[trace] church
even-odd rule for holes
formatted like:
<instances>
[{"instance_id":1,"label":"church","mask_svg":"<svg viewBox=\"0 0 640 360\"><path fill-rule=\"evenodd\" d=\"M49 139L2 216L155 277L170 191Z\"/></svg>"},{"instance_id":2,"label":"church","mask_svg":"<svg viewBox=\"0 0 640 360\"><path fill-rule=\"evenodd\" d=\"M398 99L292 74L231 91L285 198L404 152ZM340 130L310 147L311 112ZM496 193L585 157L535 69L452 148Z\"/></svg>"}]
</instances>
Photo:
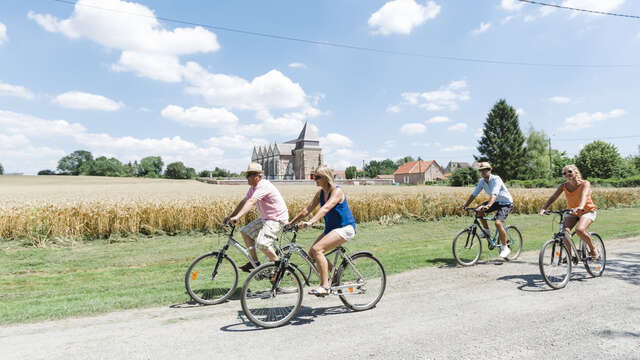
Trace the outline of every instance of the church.
<instances>
[{"instance_id":1,"label":"church","mask_svg":"<svg viewBox=\"0 0 640 360\"><path fill-rule=\"evenodd\" d=\"M306 122L298 137L295 139L282 143L275 143L271 145L261 146L254 146L251 161L261 164L264 172L264 178L272 180L302 180L313 179L312 173L322 162L322 150L319 145L319 139L316 131Z\"/></svg>"}]
</instances>

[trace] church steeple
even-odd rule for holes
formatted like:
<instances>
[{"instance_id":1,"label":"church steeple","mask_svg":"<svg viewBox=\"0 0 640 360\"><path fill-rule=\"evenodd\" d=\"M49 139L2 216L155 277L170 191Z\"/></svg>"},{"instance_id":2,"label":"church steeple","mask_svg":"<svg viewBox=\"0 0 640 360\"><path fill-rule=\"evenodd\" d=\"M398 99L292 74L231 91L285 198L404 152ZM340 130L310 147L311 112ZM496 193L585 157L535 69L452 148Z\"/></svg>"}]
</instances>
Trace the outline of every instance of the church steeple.
<instances>
[{"instance_id":1,"label":"church steeple","mask_svg":"<svg viewBox=\"0 0 640 360\"><path fill-rule=\"evenodd\" d=\"M316 129L309 125L308 121L306 121L303 128L295 142L296 144L296 149L305 148L319 148L319 141Z\"/></svg>"}]
</instances>

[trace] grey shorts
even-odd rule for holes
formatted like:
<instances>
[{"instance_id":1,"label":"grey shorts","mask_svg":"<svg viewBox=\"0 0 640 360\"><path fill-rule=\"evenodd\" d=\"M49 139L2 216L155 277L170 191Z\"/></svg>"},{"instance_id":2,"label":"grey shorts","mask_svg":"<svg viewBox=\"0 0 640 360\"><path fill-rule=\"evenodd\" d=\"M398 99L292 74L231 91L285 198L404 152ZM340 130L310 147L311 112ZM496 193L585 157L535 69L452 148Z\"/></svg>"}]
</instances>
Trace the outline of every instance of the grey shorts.
<instances>
[{"instance_id":1,"label":"grey shorts","mask_svg":"<svg viewBox=\"0 0 640 360\"><path fill-rule=\"evenodd\" d=\"M280 230L282 225L280 222L272 220L266 220L259 218L257 218L242 228L241 232L245 234L255 241L257 248L261 250L271 249L273 242L277 239L277 235Z\"/></svg>"},{"instance_id":2,"label":"grey shorts","mask_svg":"<svg viewBox=\"0 0 640 360\"><path fill-rule=\"evenodd\" d=\"M502 205L497 203L498 202L494 202L490 208L485 212L489 213L492 212L497 211L495 218L496 220L505 221L508 216L513 209L514 207L514 203ZM487 205L488 201L482 203L482 205Z\"/></svg>"}]
</instances>

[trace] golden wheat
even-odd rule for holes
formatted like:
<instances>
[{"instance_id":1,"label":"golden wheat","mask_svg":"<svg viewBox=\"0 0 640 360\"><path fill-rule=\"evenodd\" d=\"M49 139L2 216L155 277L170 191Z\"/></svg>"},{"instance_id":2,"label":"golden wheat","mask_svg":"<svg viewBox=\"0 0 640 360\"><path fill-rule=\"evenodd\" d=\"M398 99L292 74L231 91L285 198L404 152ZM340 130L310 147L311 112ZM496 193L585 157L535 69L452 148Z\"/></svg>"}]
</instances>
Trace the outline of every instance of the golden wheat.
<instances>
[{"instance_id":1,"label":"golden wheat","mask_svg":"<svg viewBox=\"0 0 640 360\"><path fill-rule=\"evenodd\" d=\"M25 239L35 246L44 246L51 240L68 240L104 238L140 233L147 234L162 232L171 233L194 230L207 231L219 228L223 218L230 213L246 192L247 186L212 185L188 181L70 177L66 178L20 177L0 177L0 196L4 200L0 208L0 239ZM343 186L356 222L380 221L390 217L399 216L421 219L439 219L446 216L461 215L460 207L468 197L472 188L376 186ZM593 192L593 199L599 208L623 207L640 205L640 189L605 189L595 188ZM512 189L515 205L514 212L528 214L537 212L554 189ZM309 185L279 185L291 216L301 210L313 196L317 188ZM555 209L566 206L566 201L561 198L554 205ZM252 213L245 221L251 220L256 214Z\"/></svg>"}]
</instances>

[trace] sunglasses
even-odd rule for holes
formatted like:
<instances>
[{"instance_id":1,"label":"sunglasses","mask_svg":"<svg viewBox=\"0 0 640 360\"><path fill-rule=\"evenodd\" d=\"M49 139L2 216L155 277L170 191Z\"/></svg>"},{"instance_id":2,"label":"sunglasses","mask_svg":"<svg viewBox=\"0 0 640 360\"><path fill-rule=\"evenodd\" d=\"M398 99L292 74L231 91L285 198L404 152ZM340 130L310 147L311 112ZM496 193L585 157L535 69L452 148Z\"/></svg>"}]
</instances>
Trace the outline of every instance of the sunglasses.
<instances>
[{"instance_id":1,"label":"sunglasses","mask_svg":"<svg viewBox=\"0 0 640 360\"><path fill-rule=\"evenodd\" d=\"M246 174L246 177L247 179L251 177L252 176L257 175L257 173L250 173Z\"/></svg>"},{"instance_id":2,"label":"sunglasses","mask_svg":"<svg viewBox=\"0 0 640 360\"><path fill-rule=\"evenodd\" d=\"M325 176L319 175L315 175L314 178L315 180L319 180L323 178Z\"/></svg>"},{"instance_id":3,"label":"sunglasses","mask_svg":"<svg viewBox=\"0 0 640 360\"><path fill-rule=\"evenodd\" d=\"M571 174L574 172L571 170L566 170L568 171L561 173L564 175Z\"/></svg>"}]
</instances>

